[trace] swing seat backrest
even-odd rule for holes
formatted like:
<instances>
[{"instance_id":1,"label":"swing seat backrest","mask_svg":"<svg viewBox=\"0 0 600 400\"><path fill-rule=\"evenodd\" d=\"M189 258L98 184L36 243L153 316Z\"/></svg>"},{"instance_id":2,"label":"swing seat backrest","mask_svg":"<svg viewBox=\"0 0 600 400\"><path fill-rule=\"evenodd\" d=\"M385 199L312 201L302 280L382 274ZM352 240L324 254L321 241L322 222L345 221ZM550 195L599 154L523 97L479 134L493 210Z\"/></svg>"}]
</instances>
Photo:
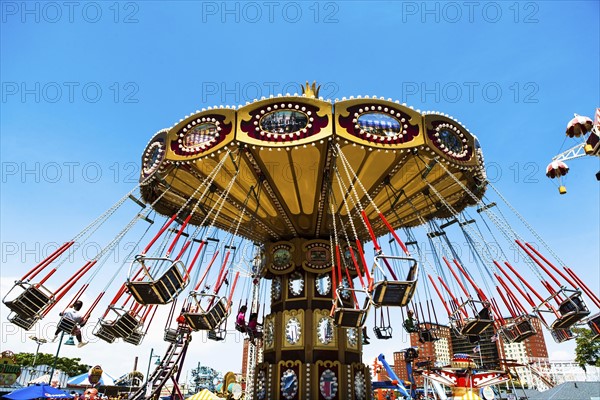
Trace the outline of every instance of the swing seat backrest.
<instances>
[{"instance_id":1,"label":"swing seat backrest","mask_svg":"<svg viewBox=\"0 0 600 400\"><path fill-rule=\"evenodd\" d=\"M411 323L408 319L403 322L403 326L407 333L415 333L419 331L417 324L416 326L414 322Z\"/></svg>"},{"instance_id":2,"label":"swing seat backrest","mask_svg":"<svg viewBox=\"0 0 600 400\"><path fill-rule=\"evenodd\" d=\"M208 331L207 335L208 339L216 341L223 341L225 338L226 332L225 330L215 329L217 330L212 330Z\"/></svg>"},{"instance_id":3,"label":"swing seat backrest","mask_svg":"<svg viewBox=\"0 0 600 400\"><path fill-rule=\"evenodd\" d=\"M439 340L439 336L438 338L436 334L432 329L423 328L419 328L418 335L419 333L419 340L422 342L433 342Z\"/></svg>"},{"instance_id":4,"label":"swing seat backrest","mask_svg":"<svg viewBox=\"0 0 600 400\"><path fill-rule=\"evenodd\" d=\"M142 278L135 278L136 275L131 276L131 272L136 273L134 268L130 268L130 276L126 284L129 291L137 302L144 305L153 304L167 304L176 298L185 288L189 281L185 267L182 261L172 261L166 258L148 258L141 256L137 256L131 266L140 264L145 274ZM145 263L154 261L170 265L160 277L155 277L151 275Z\"/></svg>"},{"instance_id":5,"label":"swing seat backrest","mask_svg":"<svg viewBox=\"0 0 600 400\"><path fill-rule=\"evenodd\" d=\"M63 315L59 321L57 328L58 329L68 334L72 334L72 333L75 329L77 325L75 321L68 317L64 316Z\"/></svg>"},{"instance_id":6,"label":"swing seat backrest","mask_svg":"<svg viewBox=\"0 0 600 400\"><path fill-rule=\"evenodd\" d=\"M389 256L380 255L375 257L373 272L373 276L378 270L386 279L374 283L371 295L373 304L377 307L384 306L397 306L402 307L407 305L410 301L415 293L418 277L418 264L415 259L406 257ZM405 280L401 281L397 280L388 280L380 261L391 265L402 261L407 261L411 263Z\"/></svg>"},{"instance_id":7,"label":"swing seat backrest","mask_svg":"<svg viewBox=\"0 0 600 400\"><path fill-rule=\"evenodd\" d=\"M506 340L510 343L514 343L518 336L518 332L516 328L516 325L509 325L511 326L507 326L503 327L501 331Z\"/></svg>"},{"instance_id":8,"label":"swing seat backrest","mask_svg":"<svg viewBox=\"0 0 600 400\"><path fill-rule=\"evenodd\" d=\"M365 290L354 288L342 287L338 287L336 291L336 299L334 305L334 314L333 316L334 322L337 326L351 328L362 327L365 322L371 302L371 299L369 295ZM364 293L366 296L364 301L363 308L357 308L345 305L342 294L345 292L351 294L348 297L352 298L352 295L358 293ZM349 303L354 305L354 302Z\"/></svg>"},{"instance_id":9,"label":"swing seat backrest","mask_svg":"<svg viewBox=\"0 0 600 400\"><path fill-rule=\"evenodd\" d=\"M464 320L464 324L460 330L461 335L468 336L475 336L481 334L493 324L493 320L488 320L477 318L468 318Z\"/></svg>"},{"instance_id":10,"label":"swing seat backrest","mask_svg":"<svg viewBox=\"0 0 600 400\"><path fill-rule=\"evenodd\" d=\"M172 265L159 279L156 284L156 286L165 304L176 298L186 287L189 279L185 278L186 274L186 270L182 261L175 261Z\"/></svg>"},{"instance_id":11,"label":"swing seat backrest","mask_svg":"<svg viewBox=\"0 0 600 400\"><path fill-rule=\"evenodd\" d=\"M395 281L383 281L375 283L374 282L372 294L371 294L373 303L376 307L387 306L394 306L403 307L409 304L414 294L416 287L416 283Z\"/></svg>"},{"instance_id":12,"label":"swing seat backrest","mask_svg":"<svg viewBox=\"0 0 600 400\"><path fill-rule=\"evenodd\" d=\"M100 320L96 327L95 331L93 333L95 336L109 343L113 343L116 339L116 334L113 328L113 321L106 321Z\"/></svg>"},{"instance_id":13,"label":"swing seat backrest","mask_svg":"<svg viewBox=\"0 0 600 400\"><path fill-rule=\"evenodd\" d=\"M560 316L552 325L552 329L568 329L584 318L588 316L590 312L583 300L580 293L576 292L567 298L560 304L558 309Z\"/></svg>"},{"instance_id":14,"label":"swing seat backrest","mask_svg":"<svg viewBox=\"0 0 600 400\"><path fill-rule=\"evenodd\" d=\"M534 312L540 317L542 323L550 330L555 330L568 329L589 315L590 313L582 298L580 290L572 290L561 286L560 290L556 291L541 303L541 304L534 308ZM550 315L555 319L550 322L545 322L543 314ZM564 298L558 305L557 309L552 306L551 301L557 301Z\"/></svg>"},{"instance_id":15,"label":"swing seat backrest","mask_svg":"<svg viewBox=\"0 0 600 400\"><path fill-rule=\"evenodd\" d=\"M362 328L365 322L366 318L366 311L364 310L352 308L337 308L334 313L333 317L335 325L340 327L351 328Z\"/></svg>"},{"instance_id":16,"label":"swing seat backrest","mask_svg":"<svg viewBox=\"0 0 600 400\"><path fill-rule=\"evenodd\" d=\"M393 331L391 326L384 327L382 326L375 326L373 329L375 336L379 339L385 340L393 338L392 337L392 331Z\"/></svg>"},{"instance_id":17,"label":"swing seat backrest","mask_svg":"<svg viewBox=\"0 0 600 400\"><path fill-rule=\"evenodd\" d=\"M19 327L23 328L24 330L28 330L32 329L36 322L40 320L40 316L34 316L29 318L25 318L21 316L13 311L8 317L8 320L12 323Z\"/></svg>"},{"instance_id":18,"label":"swing seat backrest","mask_svg":"<svg viewBox=\"0 0 600 400\"><path fill-rule=\"evenodd\" d=\"M141 321L136 317L132 315L128 312L124 312L114 321L113 326L114 331L117 337L126 338L132 335L134 331L142 325Z\"/></svg>"},{"instance_id":19,"label":"swing seat backrest","mask_svg":"<svg viewBox=\"0 0 600 400\"><path fill-rule=\"evenodd\" d=\"M535 329L532 324L530 318L526 317L521 320L516 322L516 327L520 335L521 334L525 334L531 332L536 333Z\"/></svg>"},{"instance_id":20,"label":"swing seat backrest","mask_svg":"<svg viewBox=\"0 0 600 400\"><path fill-rule=\"evenodd\" d=\"M594 335L593 340L600 338L600 313L599 313L588 319L588 325Z\"/></svg>"},{"instance_id":21,"label":"swing seat backrest","mask_svg":"<svg viewBox=\"0 0 600 400\"><path fill-rule=\"evenodd\" d=\"M8 308L16 313L23 319L29 319L40 314L49 305L54 302L54 295L42 285L38 286L23 282L17 282L11 290L18 288L22 289L22 292L12 300L5 300L10 292L6 295L3 301Z\"/></svg>"},{"instance_id":22,"label":"swing seat backrest","mask_svg":"<svg viewBox=\"0 0 600 400\"><path fill-rule=\"evenodd\" d=\"M200 295L200 300L196 297L196 301L199 306L198 312L190 312L182 313L187 323L193 331L204 330L213 330L221 324L228 315L227 299L223 298L219 298L214 295ZM206 312L200 305L202 298L211 298L218 299ZM191 294L194 296L198 296L198 294Z\"/></svg>"},{"instance_id":23,"label":"swing seat backrest","mask_svg":"<svg viewBox=\"0 0 600 400\"><path fill-rule=\"evenodd\" d=\"M569 329L564 329L560 328L562 329L555 329L551 331L551 334L556 343L560 343L573 339L575 336L571 330Z\"/></svg>"},{"instance_id":24,"label":"swing seat backrest","mask_svg":"<svg viewBox=\"0 0 600 400\"><path fill-rule=\"evenodd\" d=\"M132 296L136 302L143 305L158 304L163 304L163 301L155 287L155 282L127 282L125 285Z\"/></svg>"},{"instance_id":25,"label":"swing seat backrest","mask_svg":"<svg viewBox=\"0 0 600 400\"><path fill-rule=\"evenodd\" d=\"M179 333L177 329L170 328L165 330L164 336L163 340L169 343L177 343L179 337Z\"/></svg>"},{"instance_id":26,"label":"swing seat backrest","mask_svg":"<svg viewBox=\"0 0 600 400\"><path fill-rule=\"evenodd\" d=\"M143 332L137 330L133 332L128 336L123 338L124 342L136 345L139 345L142 341L144 336Z\"/></svg>"},{"instance_id":27,"label":"swing seat backrest","mask_svg":"<svg viewBox=\"0 0 600 400\"><path fill-rule=\"evenodd\" d=\"M480 301L469 298L459 306L450 316L451 323L459 334L463 336L476 336L482 333L492 325L494 321L489 306L489 302ZM477 315L474 317L465 317L463 312L465 312L469 315ZM477 307L481 307L479 311L477 311Z\"/></svg>"},{"instance_id":28,"label":"swing seat backrest","mask_svg":"<svg viewBox=\"0 0 600 400\"><path fill-rule=\"evenodd\" d=\"M511 324L502 328L502 332L506 339L511 343L519 343L532 336L537 333L531 322L530 317L525 316L516 320Z\"/></svg>"}]
</instances>

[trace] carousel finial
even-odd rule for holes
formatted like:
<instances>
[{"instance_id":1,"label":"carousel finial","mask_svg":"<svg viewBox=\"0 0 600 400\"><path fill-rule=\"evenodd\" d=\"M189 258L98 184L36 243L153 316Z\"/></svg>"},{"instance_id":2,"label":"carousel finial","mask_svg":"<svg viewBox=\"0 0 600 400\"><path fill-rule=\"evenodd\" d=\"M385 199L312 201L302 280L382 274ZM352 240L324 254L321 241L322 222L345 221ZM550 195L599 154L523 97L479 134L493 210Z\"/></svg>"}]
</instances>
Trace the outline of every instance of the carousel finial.
<instances>
[{"instance_id":1,"label":"carousel finial","mask_svg":"<svg viewBox=\"0 0 600 400\"><path fill-rule=\"evenodd\" d=\"M310 86L307 80L306 83L302 88L302 93L307 97L309 97L318 98L318 94L320 89L320 85L318 86L316 85L316 81L312 81L314 82Z\"/></svg>"}]
</instances>

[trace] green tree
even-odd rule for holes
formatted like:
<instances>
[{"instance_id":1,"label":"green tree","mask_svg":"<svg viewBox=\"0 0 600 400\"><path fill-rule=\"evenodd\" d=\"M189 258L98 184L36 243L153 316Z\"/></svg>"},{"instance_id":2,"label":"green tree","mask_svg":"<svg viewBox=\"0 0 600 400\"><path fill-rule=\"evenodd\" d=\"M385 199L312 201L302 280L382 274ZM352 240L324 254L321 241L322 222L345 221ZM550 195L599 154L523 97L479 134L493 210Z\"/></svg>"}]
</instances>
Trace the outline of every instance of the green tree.
<instances>
[{"instance_id":1,"label":"green tree","mask_svg":"<svg viewBox=\"0 0 600 400\"><path fill-rule=\"evenodd\" d=\"M70 376L75 376L88 371L91 367L91 366L80 363L81 359L77 358L58 357L56 361L56 369L62 370ZM22 367L33 366L33 362L36 354L28 353L19 353L15 355L16 363ZM46 365L53 366L55 357L53 354L42 353L38 353L36 361L35 360L36 365Z\"/></svg>"},{"instance_id":2,"label":"green tree","mask_svg":"<svg viewBox=\"0 0 600 400\"><path fill-rule=\"evenodd\" d=\"M573 332L577 334L576 343L576 354L575 361L586 371L586 365L590 365L600 367L600 339L593 340L594 334L590 329L584 328L572 328Z\"/></svg>"}]
</instances>

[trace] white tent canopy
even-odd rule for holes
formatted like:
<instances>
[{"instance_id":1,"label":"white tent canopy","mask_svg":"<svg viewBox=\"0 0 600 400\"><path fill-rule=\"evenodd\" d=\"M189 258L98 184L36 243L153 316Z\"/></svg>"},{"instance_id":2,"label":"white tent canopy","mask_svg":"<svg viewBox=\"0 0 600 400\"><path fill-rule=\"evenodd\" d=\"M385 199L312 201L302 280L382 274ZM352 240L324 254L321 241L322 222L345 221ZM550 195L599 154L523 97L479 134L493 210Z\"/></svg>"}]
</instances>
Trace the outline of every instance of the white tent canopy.
<instances>
[{"instance_id":1,"label":"white tent canopy","mask_svg":"<svg viewBox=\"0 0 600 400\"><path fill-rule=\"evenodd\" d=\"M67 382L67 387L82 386L111 386L115 385L115 379L111 376L104 372L103 372L101 377L99 383L95 385L89 382L89 375L86 371L86 373L81 374L71 378Z\"/></svg>"}]
</instances>

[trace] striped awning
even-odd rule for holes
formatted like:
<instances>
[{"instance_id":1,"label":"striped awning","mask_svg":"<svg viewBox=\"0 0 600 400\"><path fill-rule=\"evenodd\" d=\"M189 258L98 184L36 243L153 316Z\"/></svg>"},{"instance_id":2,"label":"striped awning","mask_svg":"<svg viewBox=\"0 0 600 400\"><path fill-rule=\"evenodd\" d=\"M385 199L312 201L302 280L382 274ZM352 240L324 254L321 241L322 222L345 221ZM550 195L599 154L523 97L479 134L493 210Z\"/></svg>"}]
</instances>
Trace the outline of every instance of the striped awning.
<instances>
[{"instance_id":1,"label":"striped awning","mask_svg":"<svg viewBox=\"0 0 600 400\"><path fill-rule=\"evenodd\" d=\"M207 389L204 389L199 392L187 398L186 400L217 400L220 398Z\"/></svg>"}]
</instances>

